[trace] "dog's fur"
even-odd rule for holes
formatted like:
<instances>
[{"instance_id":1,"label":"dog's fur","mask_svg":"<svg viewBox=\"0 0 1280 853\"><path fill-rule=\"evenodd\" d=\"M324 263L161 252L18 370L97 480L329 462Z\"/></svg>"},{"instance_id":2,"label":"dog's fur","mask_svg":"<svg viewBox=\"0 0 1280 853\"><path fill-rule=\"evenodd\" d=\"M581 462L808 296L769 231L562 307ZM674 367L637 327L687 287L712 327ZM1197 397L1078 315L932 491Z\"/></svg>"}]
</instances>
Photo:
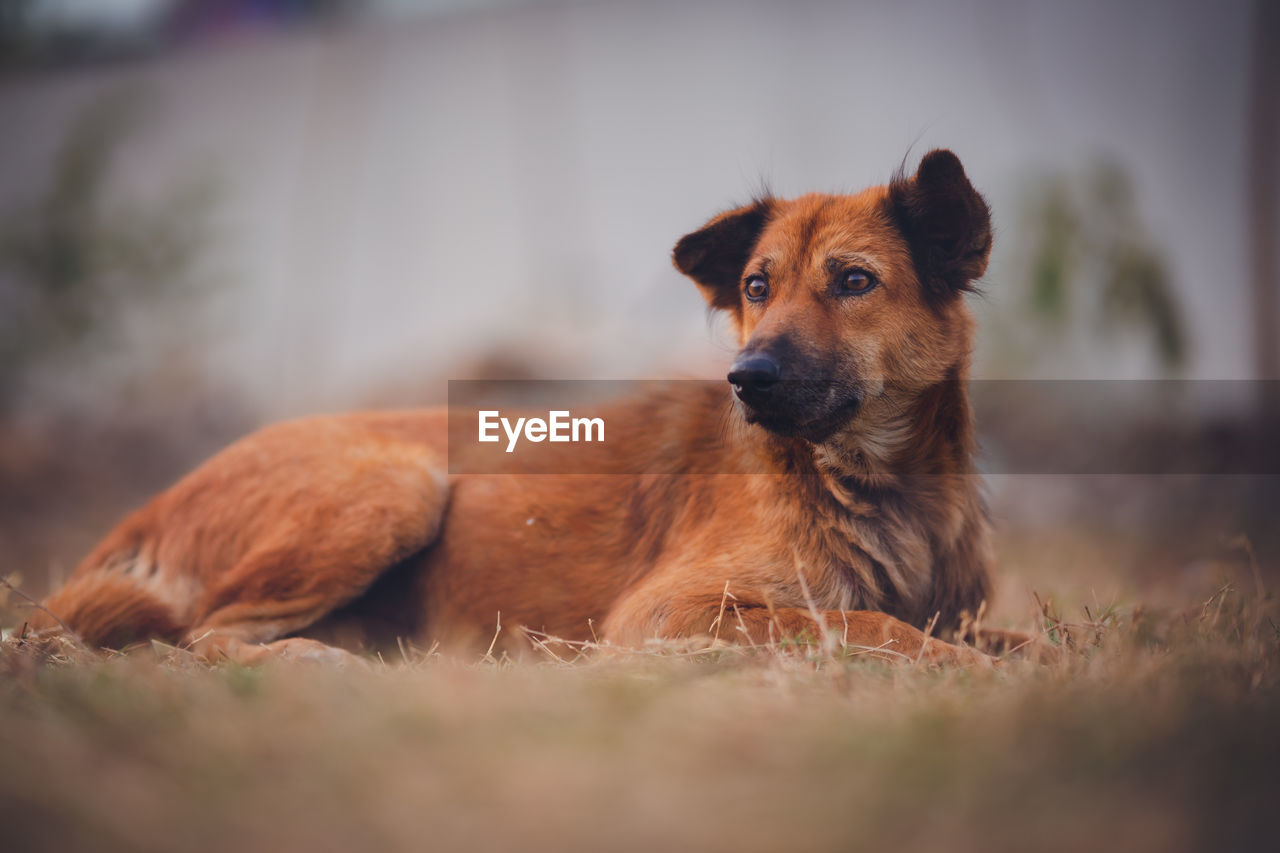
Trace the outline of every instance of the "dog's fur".
<instances>
[{"instance_id":1,"label":"dog's fur","mask_svg":"<svg viewBox=\"0 0 1280 853\"><path fill-rule=\"evenodd\" d=\"M938 630L954 629L989 593L988 527L971 459L975 441L965 386L974 324L963 297L986 267L992 236L988 209L949 150L926 154L916 173L850 196L812 194L792 200L766 198L722 214L676 244L673 261L714 307L730 313L742 346L738 361L764 358L780 371L777 384L688 387L619 407L611 453L632 454L627 469L686 475L447 476L445 412L365 413L278 423L235 443L123 521L83 562L45 608L92 644L115 646L151 636L193 644L198 653L257 659L265 649L318 648L299 636L360 649L403 636L419 643L486 647L500 622L499 646L516 651L524 641L519 626L568 640L596 639L620 645L699 635L757 642L818 635L815 618L845 642L929 660L969 662L986 659L969 648L929 639L922 630L936 615ZM744 295L756 276L769 288L762 302ZM571 447L560 470L574 471Z\"/></svg>"}]
</instances>

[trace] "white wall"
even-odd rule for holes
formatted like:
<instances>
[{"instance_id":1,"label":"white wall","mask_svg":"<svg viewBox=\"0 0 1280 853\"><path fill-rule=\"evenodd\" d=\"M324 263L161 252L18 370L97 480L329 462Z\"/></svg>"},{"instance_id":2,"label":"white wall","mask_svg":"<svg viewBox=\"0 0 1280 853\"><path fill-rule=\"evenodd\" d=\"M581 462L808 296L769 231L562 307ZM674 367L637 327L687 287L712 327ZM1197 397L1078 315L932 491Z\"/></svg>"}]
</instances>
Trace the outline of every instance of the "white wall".
<instances>
[{"instance_id":1,"label":"white wall","mask_svg":"<svg viewBox=\"0 0 1280 853\"><path fill-rule=\"evenodd\" d=\"M667 255L676 238L767 181L777 193L850 189L885 180L905 155L944 145L957 151L996 211L997 245L982 312L998 310L1016 268L1017 200L1026 179L1046 169L1077 170L1104 154L1131 170L1151 234L1167 252L1195 337L1193 377L1246 377L1249 363L1244 205L1249 3L1089 2L686 2L525 4L513 10L398 19L330 33L244 41L136 65L13 78L0 83L0 212L34 191L55 145L79 109L103 89L142 79L163 91L167 109L125 152L116 189L124 197L151 198L192 170L217 173L223 188L214 266L227 283L216 295L217 332L205 358L213 373L275 415L339 405L381 383L443 377L496 348L528 356L566 376L650 376L696 365L705 376L722 357L694 288L671 269ZM1151 368L1140 356L1117 361L1114 353L1059 366L1065 376L1141 375ZM1018 370L986 359L987 375Z\"/></svg>"}]
</instances>

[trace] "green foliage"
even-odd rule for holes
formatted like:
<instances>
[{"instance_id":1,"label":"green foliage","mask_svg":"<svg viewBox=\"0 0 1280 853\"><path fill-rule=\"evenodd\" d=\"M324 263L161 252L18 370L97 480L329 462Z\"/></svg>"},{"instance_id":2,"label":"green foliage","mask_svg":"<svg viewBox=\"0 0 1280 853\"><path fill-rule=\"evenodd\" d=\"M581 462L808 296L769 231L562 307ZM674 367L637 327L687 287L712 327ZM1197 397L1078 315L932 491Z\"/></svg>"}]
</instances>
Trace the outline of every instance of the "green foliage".
<instances>
[{"instance_id":1,"label":"green foliage","mask_svg":"<svg viewBox=\"0 0 1280 853\"><path fill-rule=\"evenodd\" d=\"M1162 365L1169 370L1184 366L1189 347L1185 325L1167 267L1143 228L1131 182L1119 166L1104 164L1096 167L1086 181L1053 178L1045 181L1028 204L1027 220L1034 231L1029 280L1030 314L1048 329L1059 330L1076 321L1108 336L1134 330L1146 332Z\"/></svg>"},{"instance_id":2,"label":"green foliage","mask_svg":"<svg viewBox=\"0 0 1280 853\"><path fill-rule=\"evenodd\" d=\"M193 272L207 240L206 215L212 198L209 185L189 182L154 204L140 207L110 200L108 188L112 165L126 139L153 113L154 102L142 92L131 89L117 92L92 103L74 124L53 161L47 186L0 225L0 382L0 411L11 405L25 375L38 361L82 357L89 353L120 346L120 317L140 304L173 299L191 288Z\"/></svg>"}]
</instances>

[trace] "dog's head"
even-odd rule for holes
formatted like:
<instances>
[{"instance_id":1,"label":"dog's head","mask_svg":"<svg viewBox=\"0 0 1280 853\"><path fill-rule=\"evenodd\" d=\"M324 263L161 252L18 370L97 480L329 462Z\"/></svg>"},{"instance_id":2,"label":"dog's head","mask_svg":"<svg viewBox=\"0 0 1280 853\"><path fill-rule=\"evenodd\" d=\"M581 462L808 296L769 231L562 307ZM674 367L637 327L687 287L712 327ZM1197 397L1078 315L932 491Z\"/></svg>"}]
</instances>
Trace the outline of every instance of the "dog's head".
<instances>
[{"instance_id":1,"label":"dog's head","mask_svg":"<svg viewBox=\"0 0 1280 853\"><path fill-rule=\"evenodd\" d=\"M867 401L894 389L921 388L955 376L966 361L971 344L972 320L962 297L986 268L992 240L989 207L969 182L957 157L945 149L927 153L915 174L850 196L812 194L792 200L767 198L720 215L678 242L672 255L677 268L695 281L712 307L730 312L742 345L728 377L746 418L775 433L821 442L853 420Z\"/></svg>"}]
</instances>

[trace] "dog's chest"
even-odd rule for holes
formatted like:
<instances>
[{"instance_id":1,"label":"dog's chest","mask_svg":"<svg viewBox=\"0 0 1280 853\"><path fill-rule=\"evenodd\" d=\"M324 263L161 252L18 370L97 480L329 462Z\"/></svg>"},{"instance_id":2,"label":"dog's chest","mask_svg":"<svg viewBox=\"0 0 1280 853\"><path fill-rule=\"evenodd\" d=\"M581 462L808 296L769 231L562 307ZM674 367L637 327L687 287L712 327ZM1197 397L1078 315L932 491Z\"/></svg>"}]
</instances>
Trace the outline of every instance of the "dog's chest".
<instances>
[{"instance_id":1,"label":"dog's chest","mask_svg":"<svg viewBox=\"0 0 1280 853\"><path fill-rule=\"evenodd\" d=\"M828 495L811 503L812 535L799 538L806 545L800 559L820 577L826 594L834 608L893 608L896 603L910 610L929 596L940 555L955 540L963 524L963 513L957 502L941 500L919 501L892 494L873 501L864 497L850 502L847 495Z\"/></svg>"}]
</instances>

